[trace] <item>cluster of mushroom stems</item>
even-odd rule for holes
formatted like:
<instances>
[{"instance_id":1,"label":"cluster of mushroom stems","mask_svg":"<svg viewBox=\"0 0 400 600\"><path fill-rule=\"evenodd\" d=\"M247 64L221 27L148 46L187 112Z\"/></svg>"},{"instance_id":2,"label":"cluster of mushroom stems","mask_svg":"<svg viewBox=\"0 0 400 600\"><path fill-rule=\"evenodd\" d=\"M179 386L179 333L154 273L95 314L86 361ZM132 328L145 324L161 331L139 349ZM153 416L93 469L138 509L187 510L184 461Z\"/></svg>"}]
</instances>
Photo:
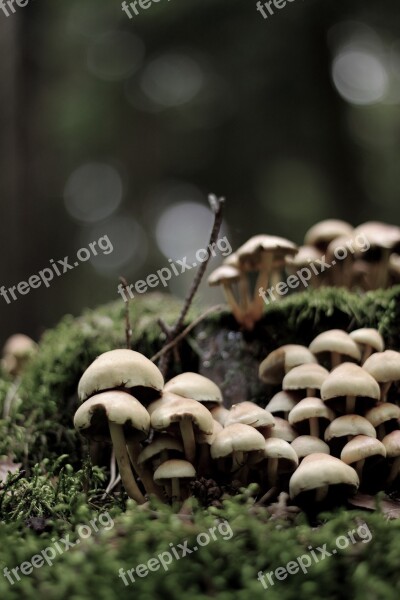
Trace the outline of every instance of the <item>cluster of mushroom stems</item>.
<instances>
[{"instance_id":1,"label":"cluster of mushroom stems","mask_svg":"<svg viewBox=\"0 0 400 600\"><path fill-rule=\"evenodd\" d=\"M305 269L309 271L307 278L307 287L314 288L325 286L343 287L360 292L389 287L400 282L400 227L380 222L368 222L355 227L342 220L329 219L317 223L306 232L303 245L299 247L285 238L264 234L253 236L223 261L223 264L212 272L208 279L209 286L222 286L226 300L238 324L245 330L252 330L263 314L265 306L265 292L271 287L287 280ZM305 286L293 285L292 291L301 291ZM281 298L278 294L271 297L275 300ZM286 286L285 295L290 290ZM264 289L264 297L259 291Z\"/></svg>"}]
</instances>

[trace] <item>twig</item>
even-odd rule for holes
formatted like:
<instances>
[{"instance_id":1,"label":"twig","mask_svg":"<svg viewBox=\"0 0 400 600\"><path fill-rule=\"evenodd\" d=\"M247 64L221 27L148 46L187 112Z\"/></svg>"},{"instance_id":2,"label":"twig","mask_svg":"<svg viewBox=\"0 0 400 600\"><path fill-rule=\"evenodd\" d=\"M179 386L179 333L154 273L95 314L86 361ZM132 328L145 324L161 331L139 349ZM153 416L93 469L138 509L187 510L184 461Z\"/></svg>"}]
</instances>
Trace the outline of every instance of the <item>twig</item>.
<instances>
[{"instance_id":1,"label":"twig","mask_svg":"<svg viewBox=\"0 0 400 600\"><path fill-rule=\"evenodd\" d=\"M132 332L130 320L129 299L129 294L126 294L127 299L125 302L125 325L126 345L127 349L131 349L131 340ZM119 279L124 288L126 292L128 287L128 282L124 277L120 276Z\"/></svg>"},{"instance_id":2,"label":"twig","mask_svg":"<svg viewBox=\"0 0 400 600\"><path fill-rule=\"evenodd\" d=\"M165 377L168 369L171 349L175 347L175 344L171 346L169 345L180 332L186 316L189 310L195 295L201 282L211 256L211 252L209 252L206 260L200 264L197 272L187 296L186 297L180 314L175 324L171 328L160 318L159 324L166 336L165 347L169 348L162 353L159 368ZM209 247L216 243L221 226L223 215L223 207L225 200L224 198L218 198L214 195L210 194L208 198L211 209L214 214L214 222L209 241Z\"/></svg>"},{"instance_id":3,"label":"twig","mask_svg":"<svg viewBox=\"0 0 400 600\"><path fill-rule=\"evenodd\" d=\"M160 358L167 352L174 348L178 343L182 340L202 321L206 318L209 314L217 312L221 312L226 309L226 305L215 305L217 306L210 307L191 323L178 335L170 342L166 345L150 359L152 362L156 362Z\"/></svg>"}]
</instances>

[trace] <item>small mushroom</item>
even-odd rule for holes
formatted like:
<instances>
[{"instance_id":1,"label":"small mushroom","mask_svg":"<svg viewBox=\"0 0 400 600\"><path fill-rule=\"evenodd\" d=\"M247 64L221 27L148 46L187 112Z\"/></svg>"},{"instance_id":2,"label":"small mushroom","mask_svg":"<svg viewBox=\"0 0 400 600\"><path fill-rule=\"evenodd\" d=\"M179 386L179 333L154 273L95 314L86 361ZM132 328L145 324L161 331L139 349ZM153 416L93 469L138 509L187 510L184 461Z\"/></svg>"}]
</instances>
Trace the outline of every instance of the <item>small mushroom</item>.
<instances>
[{"instance_id":1,"label":"small mushroom","mask_svg":"<svg viewBox=\"0 0 400 600\"><path fill-rule=\"evenodd\" d=\"M178 458L179 456L184 454L184 449L180 440L164 433L160 433L156 432L150 444L146 445L140 453L138 457L138 464L147 468L150 464L153 471L161 464L167 460L174 458Z\"/></svg>"},{"instance_id":2,"label":"small mushroom","mask_svg":"<svg viewBox=\"0 0 400 600\"><path fill-rule=\"evenodd\" d=\"M344 331L337 329L332 330L326 331L317 336L311 343L309 348L312 353L318 357L324 354L329 353L331 357L331 368L333 369L342 363L345 356L347 360L351 358L358 362L361 360L361 353L355 341Z\"/></svg>"},{"instance_id":3,"label":"small mushroom","mask_svg":"<svg viewBox=\"0 0 400 600\"><path fill-rule=\"evenodd\" d=\"M162 463L157 469L154 474L154 481L159 485L165 487L168 495L169 495L173 502L185 500L188 495L187 483L197 475L195 469L191 463L185 460L177 459L172 459Z\"/></svg>"},{"instance_id":4,"label":"small mushroom","mask_svg":"<svg viewBox=\"0 0 400 600\"><path fill-rule=\"evenodd\" d=\"M3 350L2 366L7 373L14 377L18 377L18 376L24 368L27 363L37 351L37 344L29 337L23 334L14 334L6 340Z\"/></svg>"},{"instance_id":5,"label":"small mushroom","mask_svg":"<svg viewBox=\"0 0 400 600\"><path fill-rule=\"evenodd\" d=\"M318 398L309 397L300 401L292 410L289 415L288 420L291 425L296 427L296 428L300 433L306 424L306 431L305 433L318 438L321 433L321 425L325 429L328 423L335 419L335 415L333 411L327 407L322 400Z\"/></svg>"},{"instance_id":6,"label":"small mushroom","mask_svg":"<svg viewBox=\"0 0 400 600\"><path fill-rule=\"evenodd\" d=\"M246 326L246 320L245 316L246 314L243 308L243 301L239 304L235 297L232 285L240 282L240 281L243 276L241 272L237 267L228 265L222 265L213 271L208 278L208 284L212 287L222 285L225 298L230 308L232 313L236 320L241 325Z\"/></svg>"},{"instance_id":7,"label":"small mushroom","mask_svg":"<svg viewBox=\"0 0 400 600\"><path fill-rule=\"evenodd\" d=\"M225 427L235 423L240 423L252 426L265 436L267 435L269 429L275 426L274 418L271 413L254 403L249 401L245 401L232 406L229 412L229 414L225 423Z\"/></svg>"},{"instance_id":8,"label":"small mushroom","mask_svg":"<svg viewBox=\"0 0 400 600\"><path fill-rule=\"evenodd\" d=\"M356 342L362 354L361 364L364 364L366 360L370 357L373 352L383 352L385 346L384 341L381 335L378 330L371 328L360 328L362 329L355 330L349 334L352 339Z\"/></svg>"},{"instance_id":9,"label":"small mushroom","mask_svg":"<svg viewBox=\"0 0 400 600\"><path fill-rule=\"evenodd\" d=\"M356 415L344 415L337 418L329 424L325 432L324 438L326 442L330 442L335 452L333 453L339 455L346 442L350 441L354 437L360 435L376 438L376 431L369 421L363 417Z\"/></svg>"},{"instance_id":10,"label":"small mushroom","mask_svg":"<svg viewBox=\"0 0 400 600\"><path fill-rule=\"evenodd\" d=\"M293 344L289 344L280 347L269 354L261 363L259 369L259 378L265 383L273 385L280 385L285 375L292 369L300 365L307 364L316 364L317 360L310 350L304 346Z\"/></svg>"},{"instance_id":11,"label":"small mushroom","mask_svg":"<svg viewBox=\"0 0 400 600\"><path fill-rule=\"evenodd\" d=\"M386 458L386 449L382 442L374 438L363 435L357 435L344 446L340 457L343 462L354 467L361 483L363 479L363 470L367 459L378 456Z\"/></svg>"},{"instance_id":12,"label":"small mushroom","mask_svg":"<svg viewBox=\"0 0 400 600\"><path fill-rule=\"evenodd\" d=\"M295 393L286 391L283 390L274 395L268 403L265 408L268 411L275 416L288 420L287 419L290 412L298 402L298 398Z\"/></svg>"},{"instance_id":13,"label":"small mushroom","mask_svg":"<svg viewBox=\"0 0 400 600\"><path fill-rule=\"evenodd\" d=\"M203 404L210 409L223 403L223 397L220 389L213 381L202 375L190 372L185 372L169 380L164 387L164 392L170 392L179 396L195 400Z\"/></svg>"},{"instance_id":14,"label":"small mushroom","mask_svg":"<svg viewBox=\"0 0 400 600\"><path fill-rule=\"evenodd\" d=\"M289 422L284 419L278 417L274 417L274 423L275 423L274 427L267 430L268 437L279 438L291 443L298 435L294 429L289 423Z\"/></svg>"},{"instance_id":15,"label":"small mushroom","mask_svg":"<svg viewBox=\"0 0 400 600\"><path fill-rule=\"evenodd\" d=\"M316 364L303 364L293 369L286 374L281 385L284 391L301 392L302 397L315 397L319 394L323 384L329 375L329 373L323 366Z\"/></svg>"},{"instance_id":16,"label":"small mushroom","mask_svg":"<svg viewBox=\"0 0 400 600\"><path fill-rule=\"evenodd\" d=\"M299 436L292 441L291 445L293 449L296 453L300 461L305 457L311 454L317 453L330 454L330 450L329 446L325 442L318 438L313 436L303 435Z\"/></svg>"},{"instance_id":17,"label":"small mushroom","mask_svg":"<svg viewBox=\"0 0 400 600\"><path fill-rule=\"evenodd\" d=\"M391 459L391 466L389 476L387 482L390 487L397 479L400 475L400 431L396 430L387 435L382 441L382 443L386 450L387 458Z\"/></svg>"},{"instance_id":18,"label":"small mushroom","mask_svg":"<svg viewBox=\"0 0 400 600\"><path fill-rule=\"evenodd\" d=\"M284 474L293 473L298 465L298 458L296 453L289 443L279 438L270 438L265 440L264 457L267 463L267 478L269 486L276 486L278 482L278 478ZM260 464L258 468L262 468Z\"/></svg>"},{"instance_id":19,"label":"small mushroom","mask_svg":"<svg viewBox=\"0 0 400 600\"><path fill-rule=\"evenodd\" d=\"M348 414L356 413L357 405L361 405L364 409L379 400L380 396L380 390L375 380L364 368L352 363L343 363L331 372L324 382L321 388L321 398L329 404L334 404L337 409L341 403L341 398L345 398L345 412Z\"/></svg>"},{"instance_id":20,"label":"small mushroom","mask_svg":"<svg viewBox=\"0 0 400 600\"><path fill-rule=\"evenodd\" d=\"M388 393L393 382L400 380L400 353L392 350L387 350L383 352L378 352L369 357L362 367L380 384L381 390L381 401L386 401Z\"/></svg>"},{"instance_id":21,"label":"small mushroom","mask_svg":"<svg viewBox=\"0 0 400 600\"><path fill-rule=\"evenodd\" d=\"M328 219L320 222L311 227L306 233L304 240L305 244L316 247L322 253L326 252L329 244L335 239L341 236L351 236L354 230L350 224L342 220Z\"/></svg>"},{"instance_id":22,"label":"small mushroom","mask_svg":"<svg viewBox=\"0 0 400 600\"><path fill-rule=\"evenodd\" d=\"M294 256L289 256L285 259L287 274L296 276L301 269L310 269L311 271L311 277L309 280L308 285L316 289L326 282L326 278L325 273L321 273L318 265L320 260L323 258L320 251L313 246L306 245L299 248L298 253ZM312 268L315 267L316 271ZM311 270L310 265L312 265Z\"/></svg>"},{"instance_id":23,"label":"small mushroom","mask_svg":"<svg viewBox=\"0 0 400 600\"><path fill-rule=\"evenodd\" d=\"M211 457L215 460L231 458L231 472L237 471L247 463L251 459L252 464L257 461L261 460L265 445L265 440L261 433L249 425L239 423L235 423L225 427L219 432L215 438L211 446ZM221 470L225 471L225 467Z\"/></svg>"},{"instance_id":24,"label":"small mushroom","mask_svg":"<svg viewBox=\"0 0 400 600\"><path fill-rule=\"evenodd\" d=\"M377 431L378 437L381 440L389 433L399 427L400 419L400 407L392 403L380 402L377 406L372 408L365 414L365 418L374 426Z\"/></svg>"}]
</instances>

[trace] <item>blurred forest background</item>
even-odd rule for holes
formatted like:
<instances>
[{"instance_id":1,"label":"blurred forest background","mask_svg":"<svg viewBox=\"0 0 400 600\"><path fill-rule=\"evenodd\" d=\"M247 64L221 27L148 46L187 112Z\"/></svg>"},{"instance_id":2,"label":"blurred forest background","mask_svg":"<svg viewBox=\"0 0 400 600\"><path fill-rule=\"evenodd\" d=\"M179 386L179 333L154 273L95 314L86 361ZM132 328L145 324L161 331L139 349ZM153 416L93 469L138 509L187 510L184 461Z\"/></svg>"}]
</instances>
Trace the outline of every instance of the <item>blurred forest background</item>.
<instances>
[{"instance_id":1,"label":"blurred forest background","mask_svg":"<svg viewBox=\"0 0 400 600\"><path fill-rule=\"evenodd\" d=\"M44 286L9 304L0 297L0 342L17 330L37 337L67 312L78 314L85 307L117 299L118 275L125 274L131 283L167 265L168 258L179 259L205 246L212 220L206 197L210 191L227 197L224 230L234 248L257 232L279 234L300 243L308 227L321 218L342 218L356 225L371 218L400 224L400 9L399 0L294 1L265 21L256 10L256 0L162 0L131 20L122 12L119 0L34 0L7 18L0 10L0 161L1 251L0 284L8 288L49 266L49 260L75 256L78 249L108 234L115 251L94 258ZM168 291L182 296L193 278L192 272L172 280ZM203 285L199 302L218 301L223 297Z\"/></svg>"}]
</instances>

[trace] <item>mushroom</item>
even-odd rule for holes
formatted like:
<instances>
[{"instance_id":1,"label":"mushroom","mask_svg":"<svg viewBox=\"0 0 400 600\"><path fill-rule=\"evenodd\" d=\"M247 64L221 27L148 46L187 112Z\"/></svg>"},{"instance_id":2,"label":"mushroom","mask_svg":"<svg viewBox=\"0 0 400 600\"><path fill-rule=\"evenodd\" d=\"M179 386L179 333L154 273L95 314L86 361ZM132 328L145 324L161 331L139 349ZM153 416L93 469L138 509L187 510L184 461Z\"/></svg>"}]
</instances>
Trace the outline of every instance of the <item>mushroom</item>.
<instances>
[{"instance_id":1,"label":"mushroom","mask_svg":"<svg viewBox=\"0 0 400 600\"><path fill-rule=\"evenodd\" d=\"M298 458L296 453L289 443L279 438L270 438L265 440L264 457L267 463L267 478L270 486L276 486L278 481L278 476L283 474L292 473L298 467Z\"/></svg>"},{"instance_id":2,"label":"mushroom","mask_svg":"<svg viewBox=\"0 0 400 600\"><path fill-rule=\"evenodd\" d=\"M214 420L218 422L224 427L226 421L229 415L229 410L223 406L220 405L215 407L210 408L210 411Z\"/></svg>"},{"instance_id":3,"label":"mushroom","mask_svg":"<svg viewBox=\"0 0 400 600\"><path fill-rule=\"evenodd\" d=\"M325 442L318 438L313 436L303 435L296 438L292 441L291 445L293 449L296 453L300 461L305 457L311 454L318 453L330 454L330 450L329 446Z\"/></svg>"},{"instance_id":4,"label":"mushroom","mask_svg":"<svg viewBox=\"0 0 400 600\"><path fill-rule=\"evenodd\" d=\"M329 244L336 238L342 236L351 236L353 232L353 227L345 221L333 219L328 219L320 222L311 227L305 234L304 242L306 245L313 246L323 253L327 250Z\"/></svg>"},{"instance_id":5,"label":"mushroom","mask_svg":"<svg viewBox=\"0 0 400 600\"><path fill-rule=\"evenodd\" d=\"M352 286L354 278L354 258L353 253L347 250L352 242L352 239L348 235L340 236L331 241L328 246L326 252L326 262L332 267L327 273L330 279L331 285L338 287L343 287L350 289Z\"/></svg>"},{"instance_id":6,"label":"mushroom","mask_svg":"<svg viewBox=\"0 0 400 600\"><path fill-rule=\"evenodd\" d=\"M369 357L362 367L380 384L381 392L381 401L386 401L388 393L393 382L400 380L400 353L392 350L387 350L383 352L378 352Z\"/></svg>"},{"instance_id":7,"label":"mushroom","mask_svg":"<svg viewBox=\"0 0 400 600\"><path fill-rule=\"evenodd\" d=\"M275 426L274 418L271 413L252 402L248 401L245 401L232 406L229 412L229 414L225 423L225 427L235 423L242 423L251 426L260 431L264 436L267 435L269 429Z\"/></svg>"},{"instance_id":8,"label":"mushroom","mask_svg":"<svg viewBox=\"0 0 400 600\"><path fill-rule=\"evenodd\" d=\"M274 395L268 403L265 408L267 410L272 414L281 418L287 420L289 414L292 409L297 403L298 399L295 393L286 391L283 390Z\"/></svg>"},{"instance_id":9,"label":"mushroom","mask_svg":"<svg viewBox=\"0 0 400 600\"><path fill-rule=\"evenodd\" d=\"M232 253L223 260L223 265L234 267L240 271L240 277L238 281L239 295L239 299L240 306L244 313L246 313L251 303L251 296L250 292L249 281L245 272L241 270L238 257L236 253Z\"/></svg>"},{"instance_id":10,"label":"mushroom","mask_svg":"<svg viewBox=\"0 0 400 600\"><path fill-rule=\"evenodd\" d=\"M344 331L337 329L333 329L324 332L317 336L311 343L309 348L312 353L317 356L324 354L329 353L331 357L331 368L333 369L339 365L342 361L343 357L351 358L358 362L361 360L361 353L355 341Z\"/></svg>"},{"instance_id":11,"label":"mushroom","mask_svg":"<svg viewBox=\"0 0 400 600\"><path fill-rule=\"evenodd\" d=\"M213 381L202 375L190 372L185 372L176 376L167 382L164 387L164 392L170 392L179 396L195 400L203 404L210 409L223 403L223 397L220 389Z\"/></svg>"},{"instance_id":12,"label":"mushroom","mask_svg":"<svg viewBox=\"0 0 400 600\"><path fill-rule=\"evenodd\" d=\"M400 431L396 430L387 435L382 441L382 443L386 450L387 458L393 459L392 460L391 468L387 482L391 486L400 475Z\"/></svg>"},{"instance_id":13,"label":"mushroom","mask_svg":"<svg viewBox=\"0 0 400 600\"><path fill-rule=\"evenodd\" d=\"M161 464L167 460L174 458L176 454L184 454L184 450L181 441L167 434L158 432L154 434L151 443L144 447L138 457L138 465L146 467L150 464L153 471Z\"/></svg>"},{"instance_id":14,"label":"mushroom","mask_svg":"<svg viewBox=\"0 0 400 600\"><path fill-rule=\"evenodd\" d=\"M150 416L141 403L129 394L122 391L108 391L97 394L82 404L75 413L74 420L74 427L87 438L97 441L111 441L113 446L123 485L129 496L140 504L146 502L137 484L131 469L129 457L126 445L128 440L137 443L148 436L150 425ZM135 461L138 456L134 456Z\"/></svg>"},{"instance_id":15,"label":"mushroom","mask_svg":"<svg viewBox=\"0 0 400 600\"><path fill-rule=\"evenodd\" d=\"M386 457L386 449L382 442L374 438L363 435L357 435L344 446L340 457L343 462L354 467L361 482L363 480L362 475L365 463L368 458L377 456Z\"/></svg>"},{"instance_id":16,"label":"mushroom","mask_svg":"<svg viewBox=\"0 0 400 600\"><path fill-rule=\"evenodd\" d=\"M211 455L210 448L216 437L223 429L222 425L220 425L217 421L213 420L213 431L211 435L204 434L200 433L197 437L197 443L199 447L199 455L197 465L197 471L200 476L205 476L210 473L212 468L211 463Z\"/></svg>"},{"instance_id":17,"label":"mushroom","mask_svg":"<svg viewBox=\"0 0 400 600\"><path fill-rule=\"evenodd\" d=\"M286 374L283 380L282 385L283 390L288 391L302 392L303 397L315 397L319 393L324 382L330 374L323 366L316 364L303 364L293 369Z\"/></svg>"},{"instance_id":18,"label":"mushroom","mask_svg":"<svg viewBox=\"0 0 400 600\"><path fill-rule=\"evenodd\" d=\"M306 433L318 438L321 433L321 422L330 422L335 419L335 415L333 411L327 407L321 399L312 397L308 397L300 401L292 410L289 415L288 420L291 425L296 427L299 432L301 427L303 429L306 422Z\"/></svg>"},{"instance_id":19,"label":"mushroom","mask_svg":"<svg viewBox=\"0 0 400 600\"><path fill-rule=\"evenodd\" d=\"M306 364L317 363L317 360L310 350L304 346L293 344L289 344L280 347L269 354L261 363L259 369L259 378L264 382L268 384L275 385L281 384L284 377L290 370L300 365Z\"/></svg>"},{"instance_id":20,"label":"mushroom","mask_svg":"<svg viewBox=\"0 0 400 600\"><path fill-rule=\"evenodd\" d=\"M180 501L187 497L187 483L197 475L195 469L191 463L185 460L177 459L172 459L164 462L158 467L154 474L154 481L159 485L163 485L173 502L177 500Z\"/></svg>"},{"instance_id":21,"label":"mushroom","mask_svg":"<svg viewBox=\"0 0 400 600\"><path fill-rule=\"evenodd\" d=\"M362 236L369 245L369 248L363 247L360 252L356 252L354 256L359 263L368 265L368 272L367 289L371 289L386 288L388 281L390 256L392 252L400 242L400 229L399 227L379 222L367 222L357 227L354 231L354 240Z\"/></svg>"},{"instance_id":22,"label":"mushroom","mask_svg":"<svg viewBox=\"0 0 400 600\"><path fill-rule=\"evenodd\" d=\"M309 269L310 265L316 266L317 271L311 268L312 273L308 285L314 288L318 288L326 279L325 273L320 273L316 264L318 264L322 257L320 251L313 246L306 245L299 248L298 253L294 256L287 256L285 260L286 266L286 270L289 275L296 276L301 269Z\"/></svg>"},{"instance_id":23,"label":"mushroom","mask_svg":"<svg viewBox=\"0 0 400 600\"><path fill-rule=\"evenodd\" d=\"M250 458L252 464L257 461L261 460L265 445L265 440L261 433L249 425L239 423L235 423L225 427L219 432L215 438L211 446L211 457L216 460L231 458L232 463L231 470L233 472L238 470L246 464ZM225 467L221 470L225 471Z\"/></svg>"},{"instance_id":24,"label":"mushroom","mask_svg":"<svg viewBox=\"0 0 400 600\"><path fill-rule=\"evenodd\" d=\"M360 435L368 436L373 438L377 438L375 429L367 419L358 415L344 415L337 418L329 424L325 432L324 438L326 442L330 442L335 449L338 455L347 441L349 441L354 437Z\"/></svg>"},{"instance_id":25,"label":"mushroom","mask_svg":"<svg viewBox=\"0 0 400 600\"><path fill-rule=\"evenodd\" d=\"M222 265L213 271L208 278L208 282L209 286L214 287L222 284L225 298L236 320L240 325L247 326L248 324L246 320L246 314L243 308L244 301L242 301L240 306L236 299L232 287L232 285L240 282L243 275L239 269L234 266L226 265Z\"/></svg>"},{"instance_id":26,"label":"mushroom","mask_svg":"<svg viewBox=\"0 0 400 600\"><path fill-rule=\"evenodd\" d=\"M102 353L86 370L79 381L78 390L79 399L83 401L99 392L114 389L122 389L129 392L143 404L146 404L160 396L164 385L163 377L157 366L142 354L128 349L118 349Z\"/></svg>"},{"instance_id":27,"label":"mushroom","mask_svg":"<svg viewBox=\"0 0 400 600\"><path fill-rule=\"evenodd\" d=\"M301 501L300 496L307 492L312 492L315 502L320 502L326 499L330 488L345 487L346 495L350 492L356 492L359 486L359 480L356 471L351 467L342 462L340 459L321 453L307 455L292 476L289 483L290 497Z\"/></svg>"},{"instance_id":28,"label":"mushroom","mask_svg":"<svg viewBox=\"0 0 400 600\"><path fill-rule=\"evenodd\" d=\"M268 437L279 438L284 440L290 443L299 435L297 433L294 429L287 421L283 419L278 417L274 417L274 423L275 423L274 427L267 430Z\"/></svg>"},{"instance_id":29,"label":"mushroom","mask_svg":"<svg viewBox=\"0 0 400 600\"><path fill-rule=\"evenodd\" d=\"M186 458L190 463L194 462L196 453L195 436L198 433L212 434L213 430L213 419L211 413L199 402L195 400L181 397L170 392L165 392L161 400L155 402L149 406L149 410L151 417L151 424L154 429L160 431L164 430L169 431L173 430L173 425L178 423L183 442Z\"/></svg>"},{"instance_id":30,"label":"mushroom","mask_svg":"<svg viewBox=\"0 0 400 600\"><path fill-rule=\"evenodd\" d=\"M29 337L23 334L14 334L6 340L2 351L3 357L1 362L4 369L7 373L16 378L22 371L29 360L37 351L37 344Z\"/></svg>"},{"instance_id":31,"label":"mushroom","mask_svg":"<svg viewBox=\"0 0 400 600\"><path fill-rule=\"evenodd\" d=\"M385 346L384 341L381 335L378 330L371 328L362 328L353 331L349 334L352 339L356 342L362 354L361 363L362 364L366 363L365 362L373 352L383 352Z\"/></svg>"},{"instance_id":32,"label":"mushroom","mask_svg":"<svg viewBox=\"0 0 400 600\"><path fill-rule=\"evenodd\" d=\"M365 414L365 418L374 426L377 431L378 437L381 440L389 433L399 427L400 419L400 407L392 403L380 402L377 406L372 408Z\"/></svg>"},{"instance_id":33,"label":"mushroom","mask_svg":"<svg viewBox=\"0 0 400 600\"><path fill-rule=\"evenodd\" d=\"M365 407L379 400L380 396L380 390L374 378L363 368L353 363L344 363L331 372L324 382L321 388L321 398L326 402L330 404L338 398L346 397L346 404L345 413L350 414L356 413L357 402Z\"/></svg>"}]
</instances>

